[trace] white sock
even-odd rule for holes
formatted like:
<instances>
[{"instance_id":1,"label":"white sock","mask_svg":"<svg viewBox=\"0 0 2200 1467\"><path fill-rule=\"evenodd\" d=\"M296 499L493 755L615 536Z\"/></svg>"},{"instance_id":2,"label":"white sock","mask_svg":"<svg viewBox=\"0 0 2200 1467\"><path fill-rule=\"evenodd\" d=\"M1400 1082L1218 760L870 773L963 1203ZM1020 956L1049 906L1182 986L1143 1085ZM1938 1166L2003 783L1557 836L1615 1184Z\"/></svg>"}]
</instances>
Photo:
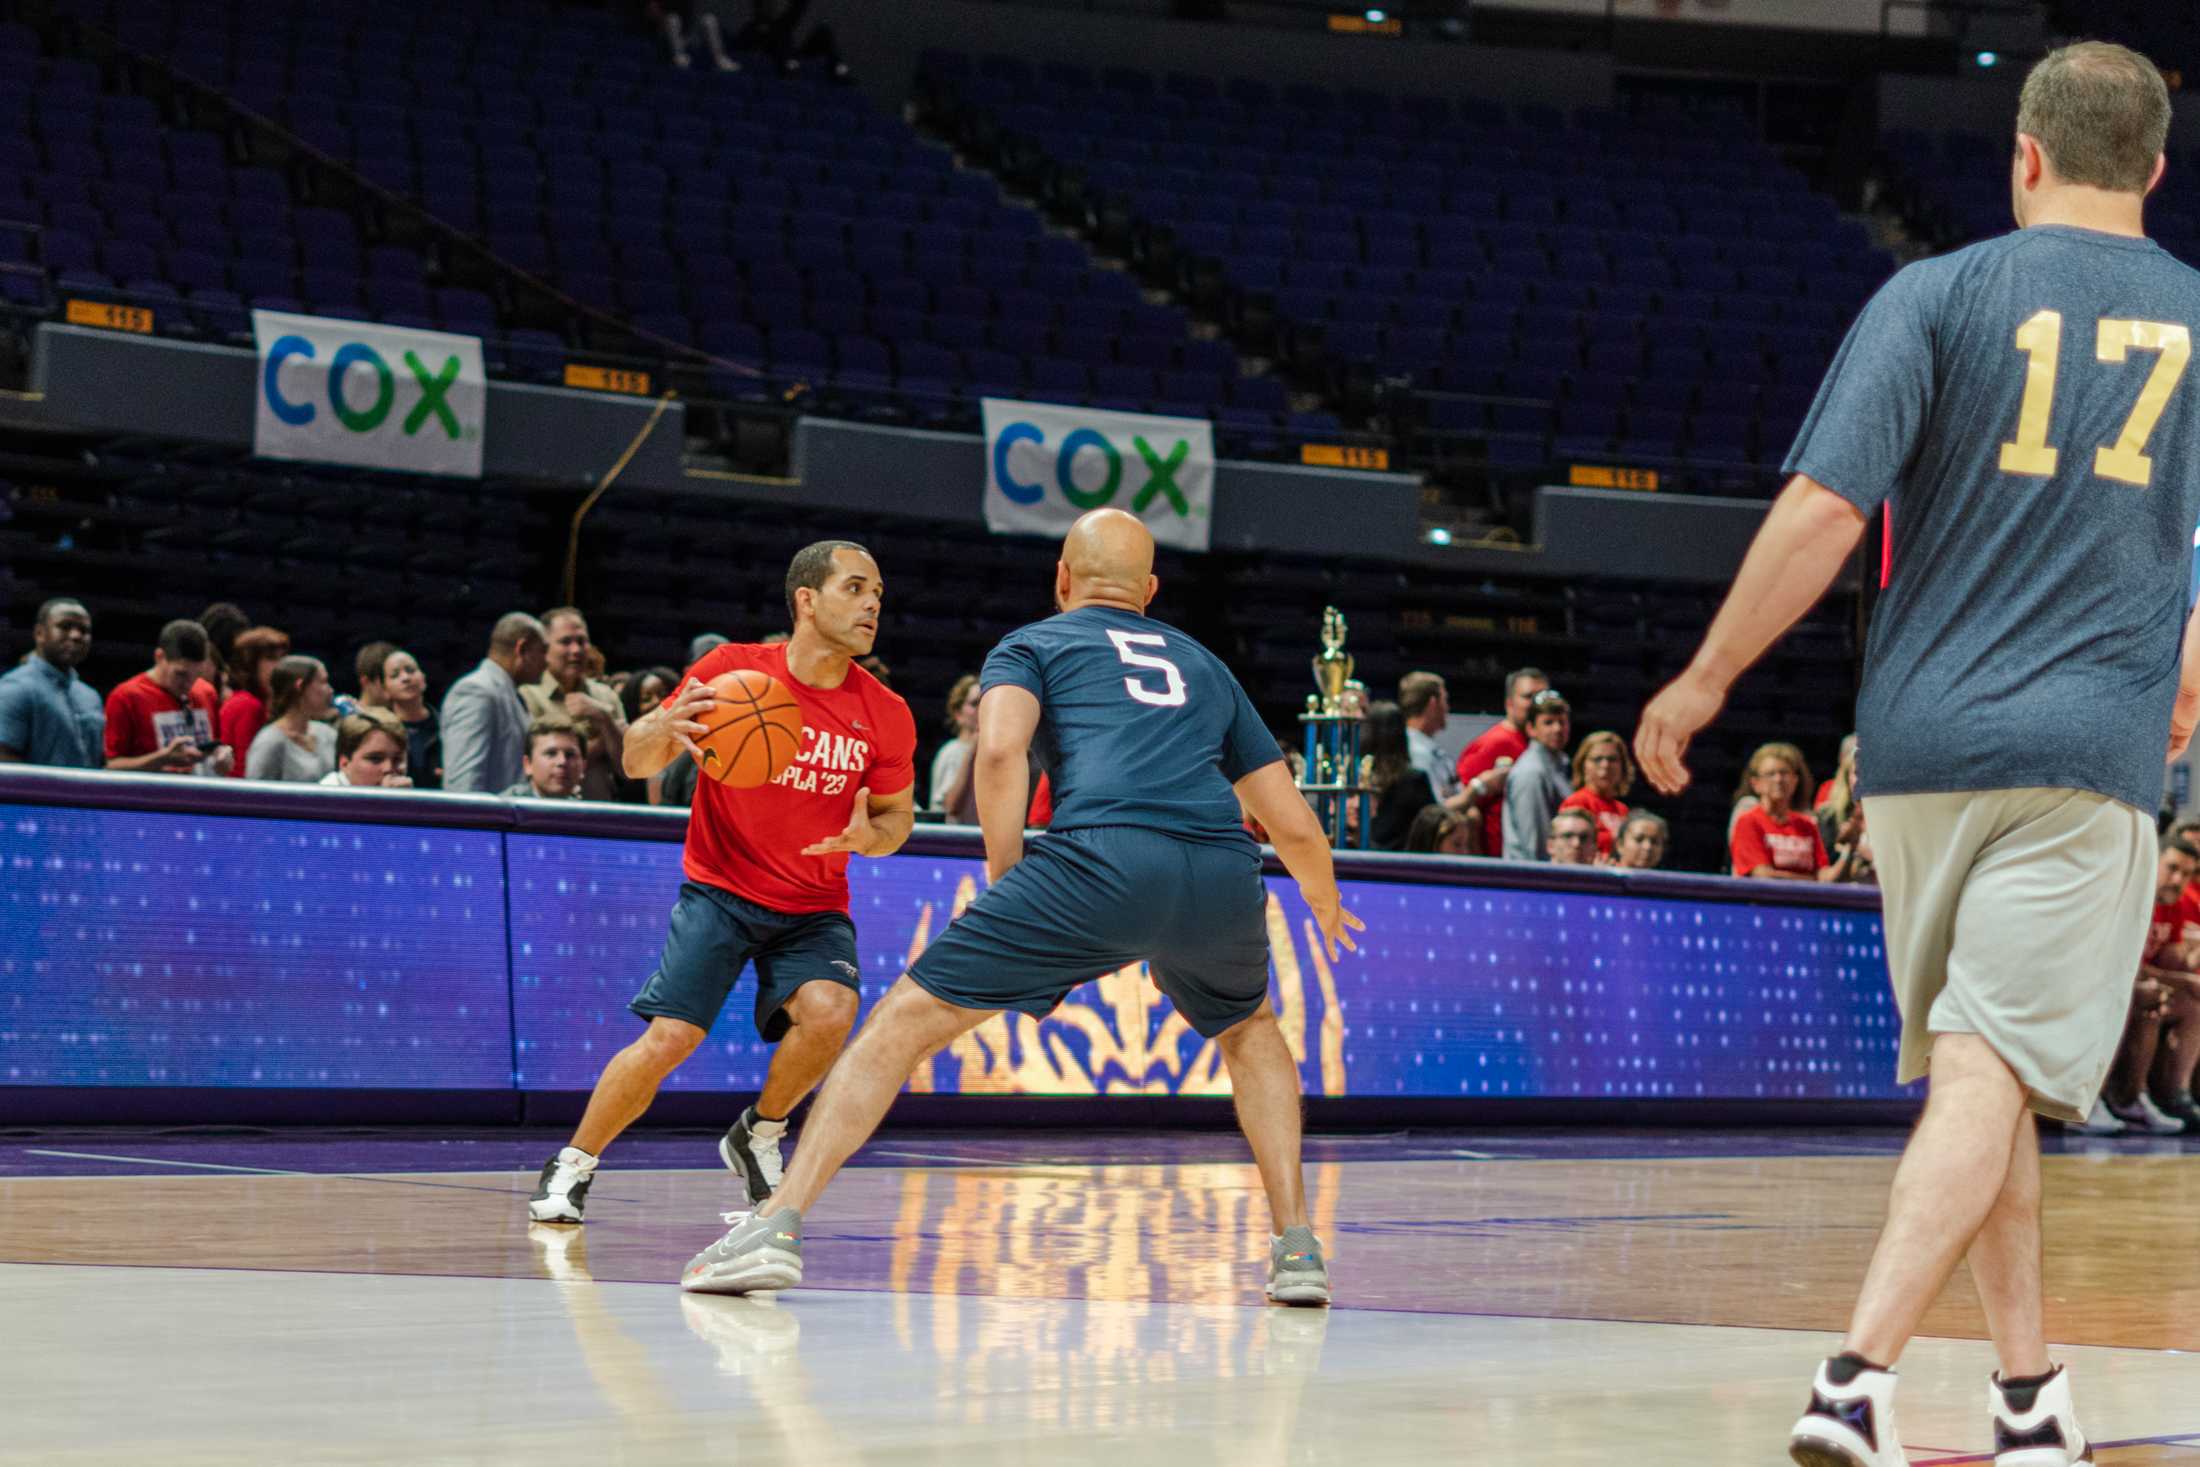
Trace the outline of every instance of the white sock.
<instances>
[{"instance_id":1,"label":"white sock","mask_svg":"<svg viewBox=\"0 0 2200 1467\"><path fill-rule=\"evenodd\" d=\"M576 1168L584 1172L592 1172L598 1164L599 1157L570 1145L561 1150L557 1159L559 1164Z\"/></svg>"},{"instance_id":2,"label":"white sock","mask_svg":"<svg viewBox=\"0 0 2200 1467\"><path fill-rule=\"evenodd\" d=\"M759 1115L750 1127L752 1135L764 1139L776 1139L784 1135L788 1129L789 1121L785 1118L776 1121L766 1120Z\"/></svg>"}]
</instances>

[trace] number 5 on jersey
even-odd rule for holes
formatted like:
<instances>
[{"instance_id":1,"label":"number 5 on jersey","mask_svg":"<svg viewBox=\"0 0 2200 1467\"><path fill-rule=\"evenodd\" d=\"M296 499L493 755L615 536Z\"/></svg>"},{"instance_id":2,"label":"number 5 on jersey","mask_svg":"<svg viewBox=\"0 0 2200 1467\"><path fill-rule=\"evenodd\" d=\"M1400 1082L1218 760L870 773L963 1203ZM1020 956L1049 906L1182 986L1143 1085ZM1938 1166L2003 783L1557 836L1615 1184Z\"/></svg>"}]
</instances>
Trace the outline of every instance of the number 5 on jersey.
<instances>
[{"instance_id":1,"label":"number 5 on jersey","mask_svg":"<svg viewBox=\"0 0 2200 1467\"><path fill-rule=\"evenodd\" d=\"M2097 321L2096 356L2102 363L2123 363L2133 348L2159 354L2115 443L2096 448L2094 474L2143 488L2150 484L2152 463L2143 450L2192 356L2190 330L2183 324L2105 318ZM2025 321L2015 332L2015 345L2029 359L2015 440L2001 445L1999 465L2003 472L2044 477L2056 473L2059 451L2047 443L2058 369L2063 316L2056 311L2041 310Z\"/></svg>"},{"instance_id":2,"label":"number 5 on jersey","mask_svg":"<svg viewBox=\"0 0 2200 1467\"><path fill-rule=\"evenodd\" d=\"M1166 658L1139 652L1138 647L1166 648L1166 640L1161 634L1133 633L1110 629L1107 633L1121 661L1131 666L1158 671L1164 675L1166 686L1157 690L1143 683L1135 675L1124 678L1125 691L1135 700L1152 706L1171 707L1184 705L1187 700L1186 684L1180 669Z\"/></svg>"}]
</instances>

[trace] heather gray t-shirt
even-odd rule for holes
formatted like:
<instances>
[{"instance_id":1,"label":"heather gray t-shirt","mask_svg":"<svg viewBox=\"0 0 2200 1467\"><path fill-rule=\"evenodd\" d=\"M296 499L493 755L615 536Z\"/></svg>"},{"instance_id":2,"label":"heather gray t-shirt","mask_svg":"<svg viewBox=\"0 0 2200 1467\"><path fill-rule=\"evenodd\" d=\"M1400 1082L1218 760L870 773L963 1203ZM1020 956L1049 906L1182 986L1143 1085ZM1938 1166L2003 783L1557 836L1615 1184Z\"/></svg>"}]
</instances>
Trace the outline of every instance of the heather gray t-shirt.
<instances>
[{"instance_id":1,"label":"heather gray t-shirt","mask_svg":"<svg viewBox=\"0 0 2200 1467\"><path fill-rule=\"evenodd\" d=\"M1870 795L2038 787L2091 790L2151 813L2159 800L2200 502L2200 383L2188 360L2200 319L2200 275L2147 241L2058 226L2035 226L1906 267L1882 288L1850 330L1786 462L1869 513L1891 499L1891 577L1873 617L1857 714L1860 784Z\"/></svg>"}]
</instances>

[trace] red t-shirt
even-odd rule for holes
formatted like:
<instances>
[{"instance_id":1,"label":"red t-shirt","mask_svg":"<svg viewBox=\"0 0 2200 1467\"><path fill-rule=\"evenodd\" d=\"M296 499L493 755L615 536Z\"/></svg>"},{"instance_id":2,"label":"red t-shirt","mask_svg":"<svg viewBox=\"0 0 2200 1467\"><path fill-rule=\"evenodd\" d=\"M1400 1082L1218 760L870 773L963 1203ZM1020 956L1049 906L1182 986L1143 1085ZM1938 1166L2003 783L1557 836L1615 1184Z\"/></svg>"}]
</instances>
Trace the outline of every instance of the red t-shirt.
<instances>
[{"instance_id":1,"label":"red t-shirt","mask_svg":"<svg viewBox=\"0 0 2200 1467\"><path fill-rule=\"evenodd\" d=\"M2179 906L2182 922L2196 935L2200 935L2200 880L2194 880L2185 887L2180 898Z\"/></svg>"},{"instance_id":2,"label":"red t-shirt","mask_svg":"<svg viewBox=\"0 0 2200 1467\"><path fill-rule=\"evenodd\" d=\"M1562 800L1559 810L1579 809L1589 812L1595 819L1598 855L1605 856L1612 852L1618 833L1630 813L1630 807L1618 800L1604 797L1583 788Z\"/></svg>"},{"instance_id":3,"label":"red t-shirt","mask_svg":"<svg viewBox=\"0 0 2200 1467\"><path fill-rule=\"evenodd\" d=\"M1456 768L1459 781L1463 784L1494 768L1500 759L1517 759L1525 752L1529 741L1525 732L1502 720L1468 744L1459 757ZM1503 850L1503 798L1492 798L1484 803L1484 851L1494 852Z\"/></svg>"},{"instance_id":4,"label":"red t-shirt","mask_svg":"<svg viewBox=\"0 0 2200 1467\"><path fill-rule=\"evenodd\" d=\"M1821 783L1814 802L1813 809L1824 806L1829 800L1835 787L1836 779L1827 779Z\"/></svg>"},{"instance_id":5,"label":"red t-shirt","mask_svg":"<svg viewBox=\"0 0 2200 1467\"><path fill-rule=\"evenodd\" d=\"M1735 824L1731 845L1734 875L1745 876L1760 866L1769 865L1780 871L1814 875L1829 863L1816 820L1807 813L1792 811L1784 822L1777 822L1759 805L1743 813Z\"/></svg>"},{"instance_id":6,"label":"red t-shirt","mask_svg":"<svg viewBox=\"0 0 2200 1467\"><path fill-rule=\"evenodd\" d=\"M192 686L188 702L179 700L142 672L112 689L106 703L105 754L108 759L141 757L158 751L179 736L189 735L204 743L216 741L216 697L210 685L201 679Z\"/></svg>"},{"instance_id":7,"label":"red t-shirt","mask_svg":"<svg viewBox=\"0 0 2200 1467\"><path fill-rule=\"evenodd\" d=\"M913 785L916 732L908 704L860 667L851 665L841 687L821 690L799 682L788 671L786 645L727 644L711 650L683 676L704 681L741 668L764 672L788 688L800 706L805 730L795 759L775 781L755 789L737 790L709 777L699 778L686 839L683 868L689 880L715 886L775 911L801 913L848 910L847 855L803 856L800 851L847 828L858 788L883 797L903 792Z\"/></svg>"},{"instance_id":8,"label":"red t-shirt","mask_svg":"<svg viewBox=\"0 0 2200 1467\"><path fill-rule=\"evenodd\" d=\"M2155 905L2143 962L2157 966L2182 968L2182 963L2164 964L2159 961L2164 949L2173 946L2182 947L2200 937L2200 921L2196 921L2186 905L2190 898L2191 888L2190 884L2179 904L2174 906Z\"/></svg>"},{"instance_id":9,"label":"red t-shirt","mask_svg":"<svg viewBox=\"0 0 2200 1467\"><path fill-rule=\"evenodd\" d=\"M265 705L256 692L239 688L233 691L221 702L218 724L220 741L230 746L236 753L231 774L243 778L246 762L245 755L250 749L254 738L267 721Z\"/></svg>"}]
</instances>

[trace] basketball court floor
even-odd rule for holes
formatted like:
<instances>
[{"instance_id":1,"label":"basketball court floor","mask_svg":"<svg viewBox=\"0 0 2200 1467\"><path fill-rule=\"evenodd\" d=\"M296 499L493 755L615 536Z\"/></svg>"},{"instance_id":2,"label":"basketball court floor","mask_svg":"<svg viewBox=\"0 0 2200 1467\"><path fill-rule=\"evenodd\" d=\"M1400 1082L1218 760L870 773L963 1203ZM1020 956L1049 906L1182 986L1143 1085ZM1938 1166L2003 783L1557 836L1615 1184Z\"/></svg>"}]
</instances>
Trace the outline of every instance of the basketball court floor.
<instances>
[{"instance_id":1,"label":"basketball court floor","mask_svg":"<svg viewBox=\"0 0 2200 1467\"><path fill-rule=\"evenodd\" d=\"M1899 1133L1507 1132L1312 1138L1308 1176L1318 1230L1331 1245L1337 1306L1326 1312L1265 1306L1266 1215L1243 1143L1228 1135L888 1135L876 1140L809 1219L805 1288L758 1299L683 1296L671 1281L737 1198L705 1135L631 1136L608 1157L579 1230L529 1225L521 1205L555 1136L386 1133L155 1134L106 1131L0 1135L0 1463L321 1463L1134 1464L1681 1464L1779 1463L1816 1359L1832 1350L1877 1227ZM2200 1146L2049 1138L2049 1323L2104 1464L2200 1463ZM1917 1464L1990 1460L1984 1397L1992 1356L1967 1279L1959 1276L1903 1364L1900 1434Z\"/></svg>"}]
</instances>

